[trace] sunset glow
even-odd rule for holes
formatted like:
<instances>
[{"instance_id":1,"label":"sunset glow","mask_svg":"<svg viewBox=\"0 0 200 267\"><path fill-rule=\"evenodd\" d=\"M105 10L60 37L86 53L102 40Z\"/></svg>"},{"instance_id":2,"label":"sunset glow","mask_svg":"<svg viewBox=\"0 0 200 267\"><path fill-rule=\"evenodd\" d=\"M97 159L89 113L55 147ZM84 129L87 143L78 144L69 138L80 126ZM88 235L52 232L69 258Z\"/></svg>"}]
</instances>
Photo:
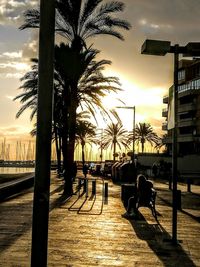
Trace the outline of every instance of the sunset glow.
<instances>
[{"instance_id":1,"label":"sunset glow","mask_svg":"<svg viewBox=\"0 0 200 267\"><path fill-rule=\"evenodd\" d=\"M154 8L150 8L149 1L123 0L126 6L123 18L132 23L132 29L128 32L122 32L125 38L123 42L115 38L108 36L99 36L93 39L89 39L87 45L100 50L100 59L112 60L112 64L105 69L105 75L110 75L118 77L121 83L122 91L117 94L111 94L103 100L103 104L109 109L120 105L131 106L136 106L136 123L141 122L146 122L150 123L158 134L162 136L162 110L163 106L162 99L167 92L173 81L173 58L169 55L162 57L145 56L140 54L141 46L146 38L153 39L170 40L172 44L176 43L183 44L190 42L199 41L200 31L199 27L200 21L199 11L200 3L194 0L184 2L178 1L171 2L166 0L161 2L157 0L154 3ZM18 90L21 84L20 79L30 68L30 59L38 56L38 30L29 30L21 31L17 28L23 23L23 18L22 13L29 8L37 7L39 1L15 1L17 0L8 1L2 0L0 10L0 28L1 32L0 53L0 71L1 87L0 112L2 115L0 119L0 136L15 136L23 138L25 134L27 136L32 128L29 118L29 112L25 112L20 118L16 120L15 116L20 107L20 103L11 101L17 95L22 92ZM124 127L131 131L132 126L131 122L132 118L131 110L126 110L120 109L118 113L123 122ZM16 129L15 134L13 134L12 128ZM56 36L57 41L61 39Z\"/></svg>"}]
</instances>

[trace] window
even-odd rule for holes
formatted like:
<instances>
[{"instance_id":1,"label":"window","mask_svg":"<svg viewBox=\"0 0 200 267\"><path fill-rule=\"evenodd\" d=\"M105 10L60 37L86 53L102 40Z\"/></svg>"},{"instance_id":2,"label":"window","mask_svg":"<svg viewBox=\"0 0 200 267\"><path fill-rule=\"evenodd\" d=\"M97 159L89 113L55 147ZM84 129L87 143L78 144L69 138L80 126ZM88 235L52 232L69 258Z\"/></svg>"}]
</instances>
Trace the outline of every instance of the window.
<instances>
[{"instance_id":1,"label":"window","mask_svg":"<svg viewBox=\"0 0 200 267\"><path fill-rule=\"evenodd\" d=\"M178 73L178 78L179 82L180 80L184 80L185 78L185 70L180 70Z\"/></svg>"}]
</instances>

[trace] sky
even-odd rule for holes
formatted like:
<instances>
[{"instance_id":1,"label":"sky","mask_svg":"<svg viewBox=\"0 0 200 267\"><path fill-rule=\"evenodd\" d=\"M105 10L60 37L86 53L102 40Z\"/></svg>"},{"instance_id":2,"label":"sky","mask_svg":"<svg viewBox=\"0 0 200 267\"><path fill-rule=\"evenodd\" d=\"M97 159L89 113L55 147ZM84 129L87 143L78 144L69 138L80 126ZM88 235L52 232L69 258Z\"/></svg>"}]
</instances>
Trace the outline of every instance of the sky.
<instances>
[{"instance_id":1,"label":"sky","mask_svg":"<svg viewBox=\"0 0 200 267\"><path fill-rule=\"evenodd\" d=\"M173 84L173 56L169 54L164 57L141 55L141 46L146 39L169 40L173 46L175 44L185 45L189 42L200 41L200 0L123 0L126 6L125 11L119 14L120 18L126 19L132 26L131 30L122 32L126 40L122 41L110 36L99 36L89 40L87 44L93 44L93 47L101 50L100 57L112 61L112 65L105 70L105 75L114 75L119 77L123 90L122 92L115 96L112 95L103 101L108 108L117 106L119 103L115 98L124 101L126 106L135 106L136 110L136 123L141 122L146 122L151 124L156 132L160 135L162 134L161 127L164 120L162 117L162 109L166 107L162 102L163 96L168 93L168 88ZM25 112L18 120L15 116L20 106L20 102L11 100L22 91L19 88L21 84L20 79L30 68L30 58L37 56L38 46L38 35L37 30L27 30L21 31L17 28L23 23L23 13L26 9L38 6L39 1L29 0L0 0L0 98L0 139L6 137L14 140L20 138L29 139L29 133L32 128L32 124L29 119L29 111ZM119 109L118 112L126 129L131 130L133 117L132 110Z\"/></svg>"}]
</instances>

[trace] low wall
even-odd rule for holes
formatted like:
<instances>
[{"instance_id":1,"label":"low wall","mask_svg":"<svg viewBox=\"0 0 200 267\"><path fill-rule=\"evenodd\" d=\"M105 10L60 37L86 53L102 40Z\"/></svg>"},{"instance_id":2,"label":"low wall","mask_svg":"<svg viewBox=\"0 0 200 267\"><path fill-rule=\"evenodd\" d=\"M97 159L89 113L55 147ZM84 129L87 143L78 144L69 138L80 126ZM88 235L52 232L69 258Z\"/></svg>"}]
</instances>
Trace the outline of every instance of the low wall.
<instances>
[{"instance_id":1,"label":"low wall","mask_svg":"<svg viewBox=\"0 0 200 267\"><path fill-rule=\"evenodd\" d=\"M177 166L178 170L180 173L189 172L195 173L200 173L200 155L189 155L182 157L178 157L177 162ZM162 159L163 161L172 163L172 157L170 156L166 156L163 154L138 154L138 162L143 165L145 166L152 167L153 163L157 162L158 164Z\"/></svg>"}]
</instances>

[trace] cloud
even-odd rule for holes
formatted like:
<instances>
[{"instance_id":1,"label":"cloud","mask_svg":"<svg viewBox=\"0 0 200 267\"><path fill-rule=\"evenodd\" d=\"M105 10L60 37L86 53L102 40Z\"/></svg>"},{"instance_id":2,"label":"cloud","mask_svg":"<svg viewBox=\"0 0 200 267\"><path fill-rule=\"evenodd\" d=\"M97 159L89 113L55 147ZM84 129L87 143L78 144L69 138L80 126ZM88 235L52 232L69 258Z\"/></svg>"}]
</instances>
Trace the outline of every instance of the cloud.
<instances>
[{"instance_id":1,"label":"cloud","mask_svg":"<svg viewBox=\"0 0 200 267\"><path fill-rule=\"evenodd\" d=\"M14 96L6 95L6 98L12 100L13 100Z\"/></svg>"},{"instance_id":2,"label":"cloud","mask_svg":"<svg viewBox=\"0 0 200 267\"><path fill-rule=\"evenodd\" d=\"M21 136L29 136L30 130L31 132L31 126L30 128L28 127L24 127L21 125L13 125L15 126L0 127L0 139L1 137L5 137L9 138L10 137L15 138L19 138Z\"/></svg>"},{"instance_id":3,"label":"cloud","mask_svg":"<svg viewBox=\"0 0 200 267\"><path fill-rule=\"evenodd\" d=\"M28 42L24 44L22 52L22 56L24 60L30 62L31 57L32 58L36 58L38 53L37 54L38 48L38 37L35 35L33 35L32 38L33 39L28 41Z\"/></svg>"},{"instance_id":4,"label":"cloud","mask_svg":"<svg viewBox=\"0 0 200 267\"><path fill-rule=\"evenodd\" d=\"M10 79L10 78L19 79L28 71L30 70L30 64L25 62L23 62L23 58L21 57L17 57L21 55L21 52L5 52L1 58L0 59L0 77ZM15 59L14 61L10 60L11 58L11 54L13 57L13 54Z\"/></svg>"},{"instance_id":5,"label":"cloud","mask_svg":"<svg viewBox=\"0 0 200 267\"><path fill-rule=\"evenodd\" d=\"M4 52L1 57L6 56L4 57L13 58L22 58L22 51L17 51L19 52Z\"/></svg>"},{"instance_id":6,"label":"cloud","mask_svg":"<svg viewBox=\"0 0 200 267\"><path fill-rule=\"evenodd\" d=\"M0 13L0 25L6 25L4 24L15 25L13 24L21 25L21 24L23 21L23 12L28 9L30 8L34 8L38 6L38 1L34 0L1 0Z\"/></svg>"},{"instance_id":7,"label":"cloud","mask_svg":"<svg viewBox=\"0 0 200 267\"><path fill-rule=\"evenodd\" d=\"M14 62L14 61L12 62L4 63L0 63L0 69L6 69L4 68L9 69L13 69L17 71L24 71L29 69L29 67L27 63L18 62Z\"/></svg>"},{"instance_id":8,"label":"cloud","mask_svg":"<svg viewBox=\"0 0 200 267\"><path fill-rule=\"evenodd\" d=\"M3 76L6 78L11 78L18 79L22 78L23 74L24 73L7 73Z\"/></svg>"},{"instance_id":9,"label":"cloud","mask_svg":"<svg viewBox=\"0 0 200 267\"><path fill-rule=\"evenodd\" d=\"M150 22L145 19L140 19L138 23L142 32L144 32L146 34L155 34L159 32L160 31L164 32L168 32L173 30L173 26L169 24L157 24L153 22Z\"/></svg>"}]
</instances>

